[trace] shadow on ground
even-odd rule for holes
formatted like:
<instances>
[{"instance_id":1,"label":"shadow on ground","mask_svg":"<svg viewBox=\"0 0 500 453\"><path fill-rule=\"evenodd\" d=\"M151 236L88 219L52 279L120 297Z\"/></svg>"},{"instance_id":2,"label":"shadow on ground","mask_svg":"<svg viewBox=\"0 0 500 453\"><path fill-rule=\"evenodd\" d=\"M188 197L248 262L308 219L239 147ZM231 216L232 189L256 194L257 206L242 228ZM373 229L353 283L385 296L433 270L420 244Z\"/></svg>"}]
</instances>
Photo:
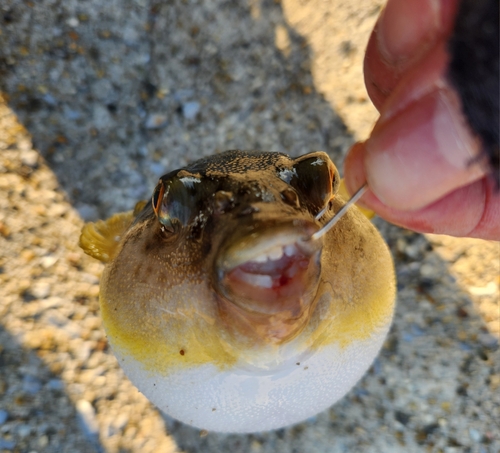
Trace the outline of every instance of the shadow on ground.
<instances>
[{"instance_id":1,"label":"shadow on ground","mask_svg":"<svg viewBox=\"0 0 500 453\"><path fill-rule=\"evenodd\" d=\"M119 3L95 1L72 5L65 3L49 6L49 2L38 2L27 7L14 2L3 25L0 87L7 94L9 104L32 135L35 148L43 155L71 200L85 217L103 216L120 209L129 209L137 199L148 196L158 177L167 171L203 156L229 149L264 149L288 152L295 155L318 149L328 151L338 163L351 140L341 121L322 96L315 91L310 70L310 52L307 43L287 25L278 2L265 1L253 15L250 7L222 1L186 4L125 2ZM278 30L287 37L288 45L282 52L274 46Z\"/></svg>"},{"instance_id":2,"label":"shadow on ground","mask_svg":"<svg viewBox=\"0 0 500 453\"><path fill-rule=\"evenodd\" d=\"M66 394L65 385L58 372L52 372L39 356L40 352L24 348L0 324L0 393L3 397L0 412L0 451L47 451L92 453L105 451L100 446L97 430L88 430L87 426L75 408ZM15 432L11 432L9 426L13 421L17 422ZM7 412L7 407L12 410Z\"/></svg>"}]
</instances>

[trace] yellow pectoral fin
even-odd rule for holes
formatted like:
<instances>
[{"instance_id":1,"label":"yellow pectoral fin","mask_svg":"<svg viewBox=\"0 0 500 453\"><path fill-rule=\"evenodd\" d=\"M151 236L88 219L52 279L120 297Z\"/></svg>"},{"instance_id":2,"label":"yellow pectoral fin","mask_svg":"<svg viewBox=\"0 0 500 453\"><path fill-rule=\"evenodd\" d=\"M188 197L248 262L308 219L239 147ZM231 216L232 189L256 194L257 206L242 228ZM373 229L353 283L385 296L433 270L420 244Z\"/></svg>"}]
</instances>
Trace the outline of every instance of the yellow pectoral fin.
<instances>
[{"instance_id":1,"label":"yellow pectoral fin","mask_svg":"<svg viewBox=\"0 0 500 453\"><path fill-rule=\"evenodd\" d=\"M100 220L96 222L90 222L84 225L79 241L79 245L86 254L105 263L113 259L117 251L121 237L128 228L135 217L133 210L128 212L120 213L114 215L105 221Z\"/></svg>"},{"instance_id":2,"label":"yellow pectoral fin","mask_svg":"<svg viewBox=\"0 0 500 453\"><path fill-rule=\"evenodd\" d=\"M344 178L342 178L340 184L338 192L339 195L347 201L351 198L351 194L347 191L344 181ZM368 209L360 207L357 203L356 205L357 207L368 219L372 219L375 215L375 212L372 211Z\"/></svg>"}]
</instances>

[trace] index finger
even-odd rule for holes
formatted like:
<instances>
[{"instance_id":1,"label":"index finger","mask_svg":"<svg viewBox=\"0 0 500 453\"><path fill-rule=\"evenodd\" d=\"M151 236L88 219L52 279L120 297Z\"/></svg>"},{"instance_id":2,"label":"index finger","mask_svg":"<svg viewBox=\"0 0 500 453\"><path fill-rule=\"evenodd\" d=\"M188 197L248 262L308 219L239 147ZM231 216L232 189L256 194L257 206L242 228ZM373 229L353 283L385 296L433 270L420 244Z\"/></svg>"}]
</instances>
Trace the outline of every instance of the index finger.
<instances>
[{"instance_id":1,"label":"index finger","mask_svg":"<svg viewBox=\"0 0 500 453\"><path fill-rule=\"evenodd\" d=\"M380 110L385 100L410 68L415 67L436 44L448 38L452 31L458 0L389 0L378 20L370 37L367 47L364 64L365 83L370 97L376 108Z\"/></svg>"}]
</instances>

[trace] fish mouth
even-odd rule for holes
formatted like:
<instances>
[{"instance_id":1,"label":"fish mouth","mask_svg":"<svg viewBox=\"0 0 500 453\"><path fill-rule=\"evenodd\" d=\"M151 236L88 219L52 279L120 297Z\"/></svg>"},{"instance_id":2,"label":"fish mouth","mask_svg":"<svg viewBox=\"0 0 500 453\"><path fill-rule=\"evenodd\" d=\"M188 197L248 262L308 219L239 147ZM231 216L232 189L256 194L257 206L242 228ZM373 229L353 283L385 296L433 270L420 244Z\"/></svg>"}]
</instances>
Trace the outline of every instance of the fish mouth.
<instances>
[{"instance_id":1,"label":"fish mouth","mask_svg":"<svg viewBox=\"0 0 500 453\"><path fill-rule=\"evenodd\" d=\"M319 227L311 222L297 221L284 224L258 228L246 235L235 235L226 241L228 245L222 248L216 260L216 290L226 304L225 312L229 313L229 317L240 317L239 321L245 322L256 331L261 331L264 336L277 340L283 340L298 332L307 319L313 305L319 283L321 267L320 261L322 245L321 241L304 241L304 237L310 237ZM233 324L239 320L231 319Z\"/></svg>"}]
</instances>

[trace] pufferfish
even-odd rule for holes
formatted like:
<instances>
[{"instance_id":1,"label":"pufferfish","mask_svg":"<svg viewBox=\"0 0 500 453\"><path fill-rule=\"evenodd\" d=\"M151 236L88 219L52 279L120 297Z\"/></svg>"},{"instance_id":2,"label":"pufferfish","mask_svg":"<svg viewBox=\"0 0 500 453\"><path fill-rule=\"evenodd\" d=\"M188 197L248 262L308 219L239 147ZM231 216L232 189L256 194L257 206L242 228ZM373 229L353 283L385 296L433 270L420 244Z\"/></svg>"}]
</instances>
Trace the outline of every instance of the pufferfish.
<instances>
[{"instance_id":1,"label":"pufferfish","mask_svg":"<svg viewBox=\"0 0 500 453\"><path fill-rule=\"evenodd\" d=\"M339 173L325 152L315 152L293 159L282 153L233 150L202 159L161 177L149 202L138 203L135 210L84 226L79 243L86 253L106 263L100 286L100 304L103 323L113 352L132 383L163 412L187 424L209 431L240 433L272 430L306 420L335 403L362 377L378 353L391 324L395 298L395 280L392 259L385 242L367 218L355 208L350 209L330 232L315 240L310 239L346 203L338 193Z\"/></svg>"}]
</instances>

